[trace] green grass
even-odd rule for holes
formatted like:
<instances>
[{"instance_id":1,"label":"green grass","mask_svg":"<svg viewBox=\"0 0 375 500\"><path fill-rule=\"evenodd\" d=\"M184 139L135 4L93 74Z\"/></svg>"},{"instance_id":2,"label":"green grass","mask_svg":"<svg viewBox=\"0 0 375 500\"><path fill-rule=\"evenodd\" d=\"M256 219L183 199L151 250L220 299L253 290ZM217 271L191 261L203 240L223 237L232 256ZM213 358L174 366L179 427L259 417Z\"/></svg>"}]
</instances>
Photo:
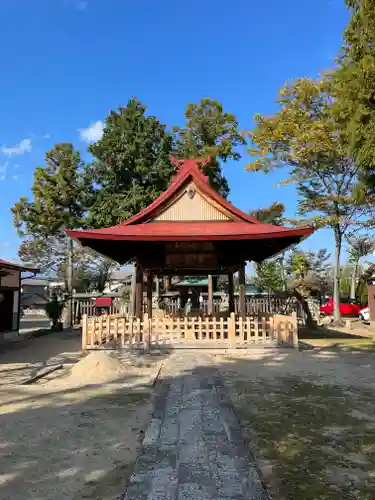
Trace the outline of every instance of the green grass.
<instances>
[{"instance_id":1,"label":"green grass","mask_svg":"<svg viewBox=\"0 0 375 500\"><path fill-rule=\"evenodd\" d=\"M373 392L366 391L344 392L339 387L316 385L293 377L274 381L256 380L247 381L235 379L229 384L233 402L239 414L245 436L251 442L256 441L262 460L273 465L270 480L275 498L282 498L290 500L369 500L375 498L375 475L369 475L375 468L375 417L375 396Z\"/></svg>"},{"instance_id":2,"label":"green grass","mask_svg":"<svg viewBox=\"0 0 375 500\"><path fill-rule=\"evenodd\" d=\"M331 348L359 350L371 352L375 352L375 341L367 339L341 339L341 340L326 338L324 339L308 338L301 341L302 345L305 344L316 347L324 347Z\"/></svg>"},{"instance_id":3,"label":"green grass","mask_svg":"<svg viewBox=\"0 0 375 500\"><path fill-rule=\"evenodd\" d=\"M325 328L315 329L300 328L298 334L299 340L310 339L322 339L343 340L347 339L349 340L364 339L369 338L353 333L347 333L337 330Z\"/></svg>"}]
</instances>

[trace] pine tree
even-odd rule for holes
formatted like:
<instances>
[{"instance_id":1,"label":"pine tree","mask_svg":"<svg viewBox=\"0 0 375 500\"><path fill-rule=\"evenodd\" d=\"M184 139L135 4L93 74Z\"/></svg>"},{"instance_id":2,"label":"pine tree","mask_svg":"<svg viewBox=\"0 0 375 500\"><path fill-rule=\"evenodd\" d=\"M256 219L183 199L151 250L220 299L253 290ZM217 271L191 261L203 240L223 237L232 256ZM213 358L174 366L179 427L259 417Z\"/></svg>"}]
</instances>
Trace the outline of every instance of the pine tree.
<instances>
[{"instance_id":1,"label":"pine tree","mask_svg":"<svg viewBox=\"0 0 375 500\"><path fill-rule=\"evenodd\" d=\"M331 94L334 99L334 109L338 126L347 144L349 154L360 168L359 177L361 190L357 190L357 194L363 199L366 194L374 194L375 188L375 53L375 0L346 0L346 4L351 10L351 17L348 25L344 33L344 43L338 62L338 68L330 74L332 83Z\"/></svg>"},{"instance_id":2,"label":"pine tree","mask_svg":"<svg viewBox=\"0 0 375 500\"><path fill-rule=\"evenodd\" d=\"M102 138L97 142L89 147L90 153L96 158L87 170L87 177L94 187L93 197L89 212L88 222L91 227L108 227L124 221L138 212L150 203L165 190L175 169L169 158L172 151L172 136L167 133L165 125L161 124L154 116L146 116L146 107L133 97L127 104L116 111L111 111L106 120Z\"/></svg>"},{"instance_id":3,"label":"pine tree","mask_svg":"<svg viewBox=\"0 0 375 500\"><path fill-rule=\"evenodd\" d=\"M245 140L238 130L238 122L234 115L224 111L223 107L218 101L205 98L201 100L198 104L189 104L186 108L185 115L186 123L184 127L174 127L174 150L176 155L180 158L194 158L212 156L211 160L204 169L204 173L208 176L211 186L215 188L223 197L227 197L229 193L229 187L226 179L223 175L221 168L220 161L226 162L230 160L239 160L241 155L238 149L245 144Z\"/></svg>"},{"instance_id":4,"label":"pine tree","mask_svg":"<svg viewBox=\"0 0 375 500\"><path fill-rule=\"evenodd\" d=\"M22 197L11 210L13 214L14 224L20 235L28 237L28 242L21 252L21 257L30 258L32 254L36 263L39 258L46 264L57 256L52 249L58 247L63 260L66 264L67 275L68 309L68 316L67 321L70 326L72 322L73 254L73 243L65 234L65 230L81 228L85 223L86 204L90 189L83 173L84 167L79 152L74 150L71 143L62 143L54 146L45 156L45 166L36 168L32 188L33 199Z\"/></svg>"}]
</instances>

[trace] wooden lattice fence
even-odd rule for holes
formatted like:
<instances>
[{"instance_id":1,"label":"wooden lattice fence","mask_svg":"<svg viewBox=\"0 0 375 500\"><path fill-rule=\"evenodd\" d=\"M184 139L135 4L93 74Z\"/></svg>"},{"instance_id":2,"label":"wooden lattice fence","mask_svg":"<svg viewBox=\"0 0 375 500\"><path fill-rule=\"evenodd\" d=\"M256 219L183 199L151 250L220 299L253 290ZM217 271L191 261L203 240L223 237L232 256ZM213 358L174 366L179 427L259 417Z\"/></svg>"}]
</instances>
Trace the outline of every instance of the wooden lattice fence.
<instances>
[{"instance_id":1,"label":"wooden lattice fence","mask_svg":"<svg viewBox=\"0 0 375 500\"><path fill-rule=\"evenodd\" d=\"M287 345L298 347L298 330L296 312L289 316L279 315L264 315L239 317L232 313L229 317L223 318L207 317L157 317L150 319L146 313L143 320L116 315L93 317L84 316L82 324L82 349L96 349L104 346L116 349L126 347L143 348L168 346L173 347L182 347L188 344L194 347L225 347L229 348L244 347L254 345Z\"/></svg>"}]
</instances>

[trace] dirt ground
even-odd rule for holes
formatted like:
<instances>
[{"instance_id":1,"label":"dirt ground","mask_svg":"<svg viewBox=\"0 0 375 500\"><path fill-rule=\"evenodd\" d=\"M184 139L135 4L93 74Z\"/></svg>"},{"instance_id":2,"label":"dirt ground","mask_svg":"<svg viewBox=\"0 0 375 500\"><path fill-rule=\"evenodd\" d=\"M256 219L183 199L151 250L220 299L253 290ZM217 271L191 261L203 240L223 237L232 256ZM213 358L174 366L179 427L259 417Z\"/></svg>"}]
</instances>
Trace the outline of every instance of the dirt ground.
<instances>
[{"instance_id":1,"label":"dirt ground","mask_svg":"<svg viewBox=\"0 0 375 500\"><path fill-rule=\"evenodd\" d=\"M155 358L144 356L130 370L128 358L121 360L127 367L125 377L102 384L91 383L79 384L71 375L70 366L81 358L79 333L55 334L14 345L0 354L0 498L6 500L114 500L123 493L140 449L140 444L152 411L152 390L149 385L159 369L161 362L168 363L168 354ZM375 500L375 351L345 350L325 346L300 352L290 349L281 350L262 348L225 354L208 352L201 359L198 355L195 363L214 363L221 372L238 413L246 440L256 456L266 483L276 500ZM22 385L23 381L44 367L63 363L67 368L31 385Z\"/></svg>"},{"instance_id":2,"label":"dirt ground","mask_svg":"<svg viewBox=\"0 0 375 500\"><path fill-rule=\"evenodd\" d=\"M218 355L216 361L229 389L230 395L239 416L245 437L256 456L265 480L274 498L300 500L370 500L375 499L375 352L343 351L335 349L319 348L300 352L292 350L276 351L261 350L242 355L238 354Z\"/></svg>"},{"instance_id":3,"label":"dirt ground","mask_svg":"<svg viewBox=\"0 0 375 500\"><path fill-rule=\"evenodd\" d=\"M77 362L81 357L79 333L58 333L12 346L0 354L0 499L5 500L77 500L90 499L113 500L123 493L135 460L139 452L141 440L150 418L152 407L152 390L149 385L158 371L161 359L151 359L127 373L123 378L102 384L71 384L69 364ZM68 364L66 370L57 372L33 385L20 385L26 378L34 374L43 367L60 363Z\"/></svg>"},{"instance_id":4,"label":"dirt ground","mask_svg":"<svg viewBox=\"0 0 375 500\"><path fill-rule=\"evenodd\" d=\"M372 339L375 338L375 333L374 326L368 323L365 323L356 318L352 318L348 319L343 318L344 323L346 323L345 326L340 327L328 325L320 331L326 331L327 336L339 336L343 334L350 336L358 336Z\"/></svg>"}]
</instances>

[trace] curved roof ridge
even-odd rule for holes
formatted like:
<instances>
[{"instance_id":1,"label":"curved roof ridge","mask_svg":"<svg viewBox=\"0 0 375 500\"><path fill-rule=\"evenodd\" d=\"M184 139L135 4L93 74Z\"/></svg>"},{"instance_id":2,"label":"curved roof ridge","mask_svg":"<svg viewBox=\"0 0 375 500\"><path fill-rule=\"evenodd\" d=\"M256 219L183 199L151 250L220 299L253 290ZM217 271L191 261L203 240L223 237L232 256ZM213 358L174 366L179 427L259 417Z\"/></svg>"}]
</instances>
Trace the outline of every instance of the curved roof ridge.
<instances>
[{"instance_id":1,"label":"curved roof ridge","mask_svg":"<svg viewBox=\"0 0 375 500\"><path fill-rule=\"evenodd\" d=\"M166 191L164 192L151 203L137 214L115 226L125 226L137 223L145 222L145 218L150 217L152 213L165 203L173 196L189 177L194 180L198 188L206 195L235 216L247 222L254 224L260 224L259 220L245 213L226 200L209 184L208 179L199 167L197 160L191 159L177 161L173 156L170 156L171 162L175 164L179 169L176 174L172 179ZM201 166L207 164L209 159L204 162L201 162Z\"/></svg>"}]
</instances>

